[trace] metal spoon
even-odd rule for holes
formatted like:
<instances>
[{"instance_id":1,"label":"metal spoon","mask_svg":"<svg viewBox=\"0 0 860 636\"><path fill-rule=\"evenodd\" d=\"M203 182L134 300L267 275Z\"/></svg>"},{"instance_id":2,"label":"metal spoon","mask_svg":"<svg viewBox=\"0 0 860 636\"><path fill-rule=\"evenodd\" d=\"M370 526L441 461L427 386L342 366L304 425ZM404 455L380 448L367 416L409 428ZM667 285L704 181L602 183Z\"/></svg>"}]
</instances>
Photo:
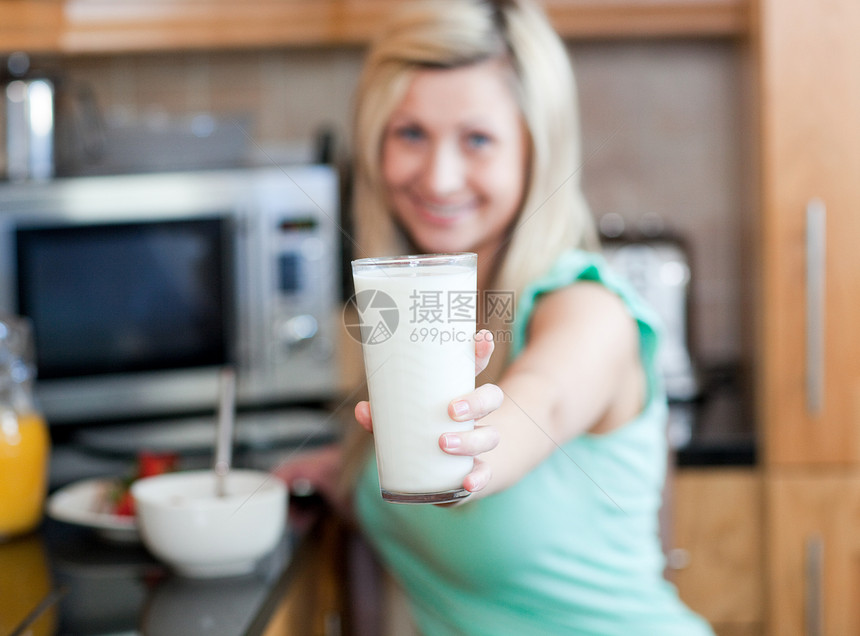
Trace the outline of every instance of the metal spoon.
<instances>
[{"instance_id":1,"label":"metal spoon","mask_svg":"<svg viewBox=\"0 0 860 636\"><path fill-rule=\"evenodd\" d=\"M219 377L219 402L215 453L214 470L216 478L216 496L221 497L226 496L226 479L230 469L232 457L233 432L235 417L236 385L236 378L235 371L230 367L224 367L221 371Z\"/></svg>"}]
</instances>

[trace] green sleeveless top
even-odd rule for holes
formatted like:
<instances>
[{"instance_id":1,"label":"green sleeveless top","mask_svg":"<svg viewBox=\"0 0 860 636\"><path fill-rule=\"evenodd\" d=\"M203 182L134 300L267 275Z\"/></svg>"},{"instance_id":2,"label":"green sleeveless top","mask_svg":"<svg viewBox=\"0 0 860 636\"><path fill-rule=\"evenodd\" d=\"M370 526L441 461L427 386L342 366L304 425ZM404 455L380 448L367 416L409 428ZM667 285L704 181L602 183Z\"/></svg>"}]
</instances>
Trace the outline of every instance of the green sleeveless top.
<instances>
[{"instance_id":1,"label":"green sleeveless top","mask_svg":"<svg viewBox=\"0 0 860 636\"><path fill-rule=\"evenodd\" d=\"M658 512L665 473L667 407L656 365L657 330L654 316L625 283L613 275L599 255L573 249L563 254L547 274L529 286L519 299L512 329L512 355L517 355L525 344L526 328L538 296L581 280L598 281L621 297L639 325L642 358L648 377L648 401L636 419L605 435L584 434L566 443L515 485L499 493L454 507L390 504L380 498L375 459L370 457L356 485L355 504L360 524L386 567L400 580L410 599L415 620L424 636L584 635L605 636L700 636L713 634L706 623L681 603L674 588L662 578L664 560L658 536Z\"/></svg>"}]
</instances>

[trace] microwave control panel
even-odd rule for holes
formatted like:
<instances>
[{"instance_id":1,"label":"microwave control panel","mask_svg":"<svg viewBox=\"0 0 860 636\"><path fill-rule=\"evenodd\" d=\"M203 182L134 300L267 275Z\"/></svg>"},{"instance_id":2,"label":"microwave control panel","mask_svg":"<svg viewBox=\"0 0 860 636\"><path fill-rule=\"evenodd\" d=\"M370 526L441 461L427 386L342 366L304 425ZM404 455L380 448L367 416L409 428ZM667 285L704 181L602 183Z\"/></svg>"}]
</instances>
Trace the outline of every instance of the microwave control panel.
<instances>
[{"instance_id":1,"label":"microwave control panel","mask_svg":"<svg viewBox=\"0 0 860 636\"><path fill-rule=\"evenodd\" d=\"M283 384L303 385L310 382L325 383L324 379L312 380L314 373L336 378L335 344L340 326L340 250L341 230L337 178L332 170L321 168L315 171L304 170L300 176L287 173L275 173L257 183L254 195L244 219L246 244L239 249L248 252L237 261L252 266L244 283L239 280L240 292L251 296L239 306L248 311L239 324L246 329L239 342L244 347L239 356L242 365L263 375L254 381L253 386L276 393L282 390Z\"/></svg>"}]
</instances>

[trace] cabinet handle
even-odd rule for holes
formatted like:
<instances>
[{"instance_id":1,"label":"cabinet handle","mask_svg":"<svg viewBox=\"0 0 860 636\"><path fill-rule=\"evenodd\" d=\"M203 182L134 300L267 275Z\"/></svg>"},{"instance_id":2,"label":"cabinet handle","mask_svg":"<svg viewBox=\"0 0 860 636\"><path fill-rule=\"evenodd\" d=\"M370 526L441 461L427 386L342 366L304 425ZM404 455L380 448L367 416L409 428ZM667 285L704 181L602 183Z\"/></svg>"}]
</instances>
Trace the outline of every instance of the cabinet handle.
<instances>
[{"instance_id":1,"label":"cabinet handle","mask_svg":"<svg viewBox=\"0 0 860 636\"><path fill-rule=\"evenodd\" d=\"M824 401L825 284L826 276L826 207L822 199L814 198L808 202L806 209L806 393L807 409L810 414L816 415L822 412Z\"/></svg>"},{"instance_id":2,"label":"cabinet handle","mask_svg":"<svg viewBox=\"0 0 860 636\"><path fill-rule=\"evenodd\" d=\"M806 539L805 554L805 636L823 636L824 632L823 625L823 552L824 548L823 539L818 535L814 535Z\"/></svg>"}]
</instances>

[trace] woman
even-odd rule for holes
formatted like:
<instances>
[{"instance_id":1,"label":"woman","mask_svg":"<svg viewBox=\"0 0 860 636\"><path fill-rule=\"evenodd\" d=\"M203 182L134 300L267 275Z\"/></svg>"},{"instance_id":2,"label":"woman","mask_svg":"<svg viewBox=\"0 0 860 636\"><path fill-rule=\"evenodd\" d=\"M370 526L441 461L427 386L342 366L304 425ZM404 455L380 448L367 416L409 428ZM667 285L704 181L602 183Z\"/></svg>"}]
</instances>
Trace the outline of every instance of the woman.
<instances>
[{"instance_id":1,"label":"woman","mask_svg":"<svg viewBox=\"0 0 860 636\"><path fill-rule=\"evenodd\" d=\"M366 257L421 252L477 251L479 299L512 292L518 303L512 315L482 307L487 338L478 338L475 353L488 383L449 404L452 420L478 419L474 432L442 435L438 443L448 453L475 456L475 467L463 484L473 494L456 506L398 506L381 501L373 457L355 450L327 449L281 470L284 479L307 478L329 493L334 478L346 476L355 516L382 560L407 591L417 625L423 634L499 634L694 635L711 633L704 621L685 609L663 577L657 518L664 475L666 405L655 363L656 335L652 313L607 269L598 255L594 227L579 187L579 154L573 79L564 47L541 11L527 0L497 1L460 0L406 5L372 47L360 82L356 126L356 209L359 247ZM364 428L372 430L369 404L361 401L354 412ZM358 457L357 474L342 468Z\"/></svg>"}]
</instances>

